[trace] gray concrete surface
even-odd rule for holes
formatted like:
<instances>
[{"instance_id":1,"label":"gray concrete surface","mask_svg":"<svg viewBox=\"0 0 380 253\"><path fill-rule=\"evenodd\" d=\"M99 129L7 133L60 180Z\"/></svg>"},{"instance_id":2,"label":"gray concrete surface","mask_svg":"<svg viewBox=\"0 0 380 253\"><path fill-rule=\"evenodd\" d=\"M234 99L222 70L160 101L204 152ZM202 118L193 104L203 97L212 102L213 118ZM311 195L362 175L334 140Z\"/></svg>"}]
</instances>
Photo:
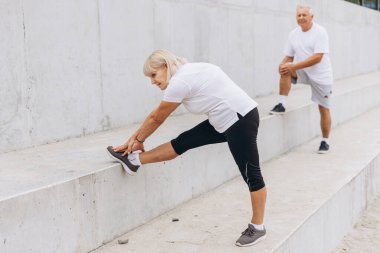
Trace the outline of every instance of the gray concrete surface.
<instances>
[{"instance_id":1,"label":"gray concrete surface","mask_svg":"<svg viewBox=\"0 0 380 253\"><path fill-rule=\"evenodd\" d=\"M8 153L0 154L0 211L0 225L3 229L0 235L7 242L3 246L10 252L24 250L24 246L18 243L19 238L27 238L39 235L28 245L30 252L39 252L41 244L46 251L77 252L86 252L108 241L209 190L236 176L238 172L226 145L215 145L190 151L174 161L144 166L136 177L125 176L119 165L111 162L105 152L105 146L121 144L137 125L101 133L95 135ZM310 103L310 89L306 87L296 86L289 101L289 112L283 116L268 116L268 111L277 101L277 95L260 98L260 112L262 116L259 137L259 146L262 161L271 159L319 134L317 105ZM380 97L379 71L371 74L339 81L335 87L333 102L334 107L340 104L355 104L350 113L346 114L347 108L333 109L337 115L334 119L335 126L368 110L379 103L377 98ZM152 136L147 143L147 149L170 139L204 119L198 116L184 115L170 118L159 131ZM195 159L199 165L194 169ZM127 216L124 210L130 210Z\"/></svg>"},{"instance_id":2,"label":"gray concrete surface","mask_svg":"<svg viewBox=\"0 0 380 253\"><path fill-rule=\"evenodd\" d=\"M380 196L378 196L367 208L362 216L356 224L354 228L345 236L341 244L335 249L333 253L379 253L380 251Z\"/></svg>"},{"instance_id":3,"label":"gray concrete surface","mask_svg":"<svg viewBox=\"0 0 380 253\"><path fill-rule=\"evenodd\" d=\"M144 116L156 106L161 97L160 91L152 87L142 73L142 64L149 53L158 48L166 48L186 57L191 61L206 61L219 65L245 90L253 97L265 95L277 91L278 76L277 71L278 64L283 57L282 52L288 33L296 26L295 11L298 0L278 0L266 1L244 0L155 0L133 1L105 0L61 1L33 0L25 1L0 0L0 34L6 35L0 43L0 81L1 85L0 96L0 153L85 135L142 121ZM332 64L337 79L380 70L380 13L339 0L303 1L312 6L315 12L315 20L326 27L330 35Z\"/></svg>"},{"instance_id":4,"label":"gray concrete surface","mask_svg":"<svg viewBox=\"0 0 380 253\"><path fill-rule=\"evenodd\" d=\"M242 179L238 177L216 189L193 200L118 238L92 253L144 252L148 253L195 252L199 253L218 252L284 252L295 253L314 252L319 253L332 252L362 214L367 204L380 194L380 131L377 127L380 123L380 106L370 112L334 129L331 140L331 153L324 155L316 154L315 149L320 139L315 139L278 158L263 164L263 171L268 190L268 201L265 222L268 233L267 239L254 246L247 248L234 247L234 242L249 221L251 213L249 195ZM118 239L128 239L128 243L122 245L117 243ZM179 222L171 222L172 218L178 218Z\"/></svg>"},{"instance_id":5,"label":"gray concrete surface","mask_svg":"<svg viewBox=\"0 0 380 253\"><path fill-rule=\"evenodd\" d=\"M1 175L0 180L0 199L7 199L46 187L55 185L89 175L105 169L111 165L104 155L104 146L121 144L139 125L135 124L129 126L84 137L18 151L0 154ZM277 95L264 96L258 99L261 122L259 137L259 148L262 161L270 159L320 134L318 108L310 99L311 93L309 87L304 85L295 85L290 95L288 103L288 114L280 117L267 114L277 102ZM379 104L380 90L380 72L373 73L340 80L334 86L332 109L334 127L366 111ZM182 116L169 117L168 121L153 135L149 139L146 144L146 148L149 149L169 140L205 119L203 116L191 115L180 115ZM210 149L221 148L217 153L227 151L226 147L214 146ZM188 154L180 159L187 159ZM174 168L181 165L174 164Z\"/></svg>"}]
</instances>

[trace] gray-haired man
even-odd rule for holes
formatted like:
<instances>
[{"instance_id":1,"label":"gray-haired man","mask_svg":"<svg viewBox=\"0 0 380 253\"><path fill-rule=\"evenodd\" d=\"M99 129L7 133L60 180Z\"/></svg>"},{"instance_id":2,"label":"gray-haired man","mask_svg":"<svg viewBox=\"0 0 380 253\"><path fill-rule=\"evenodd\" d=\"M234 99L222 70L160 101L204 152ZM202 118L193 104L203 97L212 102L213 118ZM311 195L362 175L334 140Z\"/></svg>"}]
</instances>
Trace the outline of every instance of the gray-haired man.
<instances>
[{"instance_id":1,"label":"gray-haired man","mask_svg":"<svg viewBox=\"0 0 380 253\"><path fill-rule=\"evenodd\" d=\"M318 153L327 153L329 149L328 139L331 127L330 98L332 91L332 86L333 80L332 69L329 56L329 41L327 32L323 27L313 21L313 13L311 8L307 6L297 6L297 14L296 18L299 26L290 32L284 52L286 56L279 65L280 81L280 92L279 103L270 112L270 114L281 114L285 113L286 100L291 88L291 83L297 83L310 84L312 91L312 100L319 104L319 109L321 117L320 124L323 138L319 148Z\"/></svg>"}]
</instances>

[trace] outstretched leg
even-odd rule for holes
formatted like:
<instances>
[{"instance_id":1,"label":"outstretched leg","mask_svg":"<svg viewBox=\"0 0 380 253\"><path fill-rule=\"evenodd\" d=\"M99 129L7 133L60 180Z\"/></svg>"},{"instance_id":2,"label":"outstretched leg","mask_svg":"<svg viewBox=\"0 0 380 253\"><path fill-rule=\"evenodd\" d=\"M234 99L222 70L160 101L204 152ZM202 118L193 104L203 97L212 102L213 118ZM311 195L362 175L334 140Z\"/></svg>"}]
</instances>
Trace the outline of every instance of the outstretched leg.
<instances>
[{"instance_id":1,"label":"outstretched leg","mask_svg":"<svg viewBox=\"0 0 380 253\"><path fill-rule=\"evenodd\" d=\"M206 145L218 143L226 142L225 136L215 130L208 120L205 120L193 128L180 134L178 137L169 142L163 144L151 150L144 152L140 153L139 159L142 164L152 163L170 160L175 158L188 150Z\"/></svg>"},{"instance_id":2,"label":"outstretched leg","mask_svg":"<svg viewBox=\"0 0 380 253\"><path fill-rule=\"evenodd\" d=\"M177 157L178 155L175 151L171 143L172 142L167 142L151 150L142 153L141 152L139 157L141 164L153 163L158 162L171 160Z\"/></svg>"}]
</instances>

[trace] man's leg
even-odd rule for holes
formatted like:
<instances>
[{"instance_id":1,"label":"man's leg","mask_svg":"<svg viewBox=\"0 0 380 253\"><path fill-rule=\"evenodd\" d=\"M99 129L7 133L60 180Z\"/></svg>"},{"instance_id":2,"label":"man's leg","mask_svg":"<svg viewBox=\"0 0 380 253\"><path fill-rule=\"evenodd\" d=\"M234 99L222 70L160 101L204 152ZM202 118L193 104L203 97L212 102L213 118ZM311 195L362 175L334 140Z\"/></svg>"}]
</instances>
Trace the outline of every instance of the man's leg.
<instances>
[{"instance_id":1,"label":"man's leg","mask_svg":"<svg viewBox=\"0 0 380 253\"><path fill-rule=\"evenodd\" d=\"M330 133L331 127L331 116L330 109L319 105L319 109L321 118L320 122L321 130L323 138L328 138Z\"/></svg>"},{"instance_id":2,"label":"man's leg","mask_svg":"<svg viewBox=\"0 0 380 253\"><path fill-rule=\"evenodd\" d=\"M288 96L289 93L291 88L291 74L280 75L280 83L279 81L280 88L279 86L280 91L280 95L284 96Z\"/></svg>"},{"instance_id":3,"label":"man's leg","mask_svg":"<svg viewBox=\"0 0 380 253\"><path fill-rule=\"evenodd\" d=\"M281 74L279 84L279 102L270 112L270 114L281 114L285 113L285 108L287 100L288 95L291 89L292 77L292 76L296 77L297 76L296 73L291 73L293 74L287 73L289 74Z\"/></svg>"}]
</instances>

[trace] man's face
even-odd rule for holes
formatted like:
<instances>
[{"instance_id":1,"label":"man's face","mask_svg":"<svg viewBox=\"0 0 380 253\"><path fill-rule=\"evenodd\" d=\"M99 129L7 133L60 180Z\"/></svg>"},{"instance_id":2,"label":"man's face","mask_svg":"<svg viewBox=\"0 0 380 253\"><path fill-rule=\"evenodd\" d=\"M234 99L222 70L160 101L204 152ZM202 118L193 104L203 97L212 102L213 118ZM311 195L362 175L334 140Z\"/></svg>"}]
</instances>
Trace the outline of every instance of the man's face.
<instances>
[{"instance_id":1,"label":"man's face","mask_svg":"<svg viewBox=\"0 0 380 253\"><path fill-rule=\"evenodd\" d=\"M307 31L311 28L312 24L313 17L309 12L309 10L307 9L300 8L297 12L297 22L300 27L301 27L302 31Z\"/></svg>"}]
</instances>

